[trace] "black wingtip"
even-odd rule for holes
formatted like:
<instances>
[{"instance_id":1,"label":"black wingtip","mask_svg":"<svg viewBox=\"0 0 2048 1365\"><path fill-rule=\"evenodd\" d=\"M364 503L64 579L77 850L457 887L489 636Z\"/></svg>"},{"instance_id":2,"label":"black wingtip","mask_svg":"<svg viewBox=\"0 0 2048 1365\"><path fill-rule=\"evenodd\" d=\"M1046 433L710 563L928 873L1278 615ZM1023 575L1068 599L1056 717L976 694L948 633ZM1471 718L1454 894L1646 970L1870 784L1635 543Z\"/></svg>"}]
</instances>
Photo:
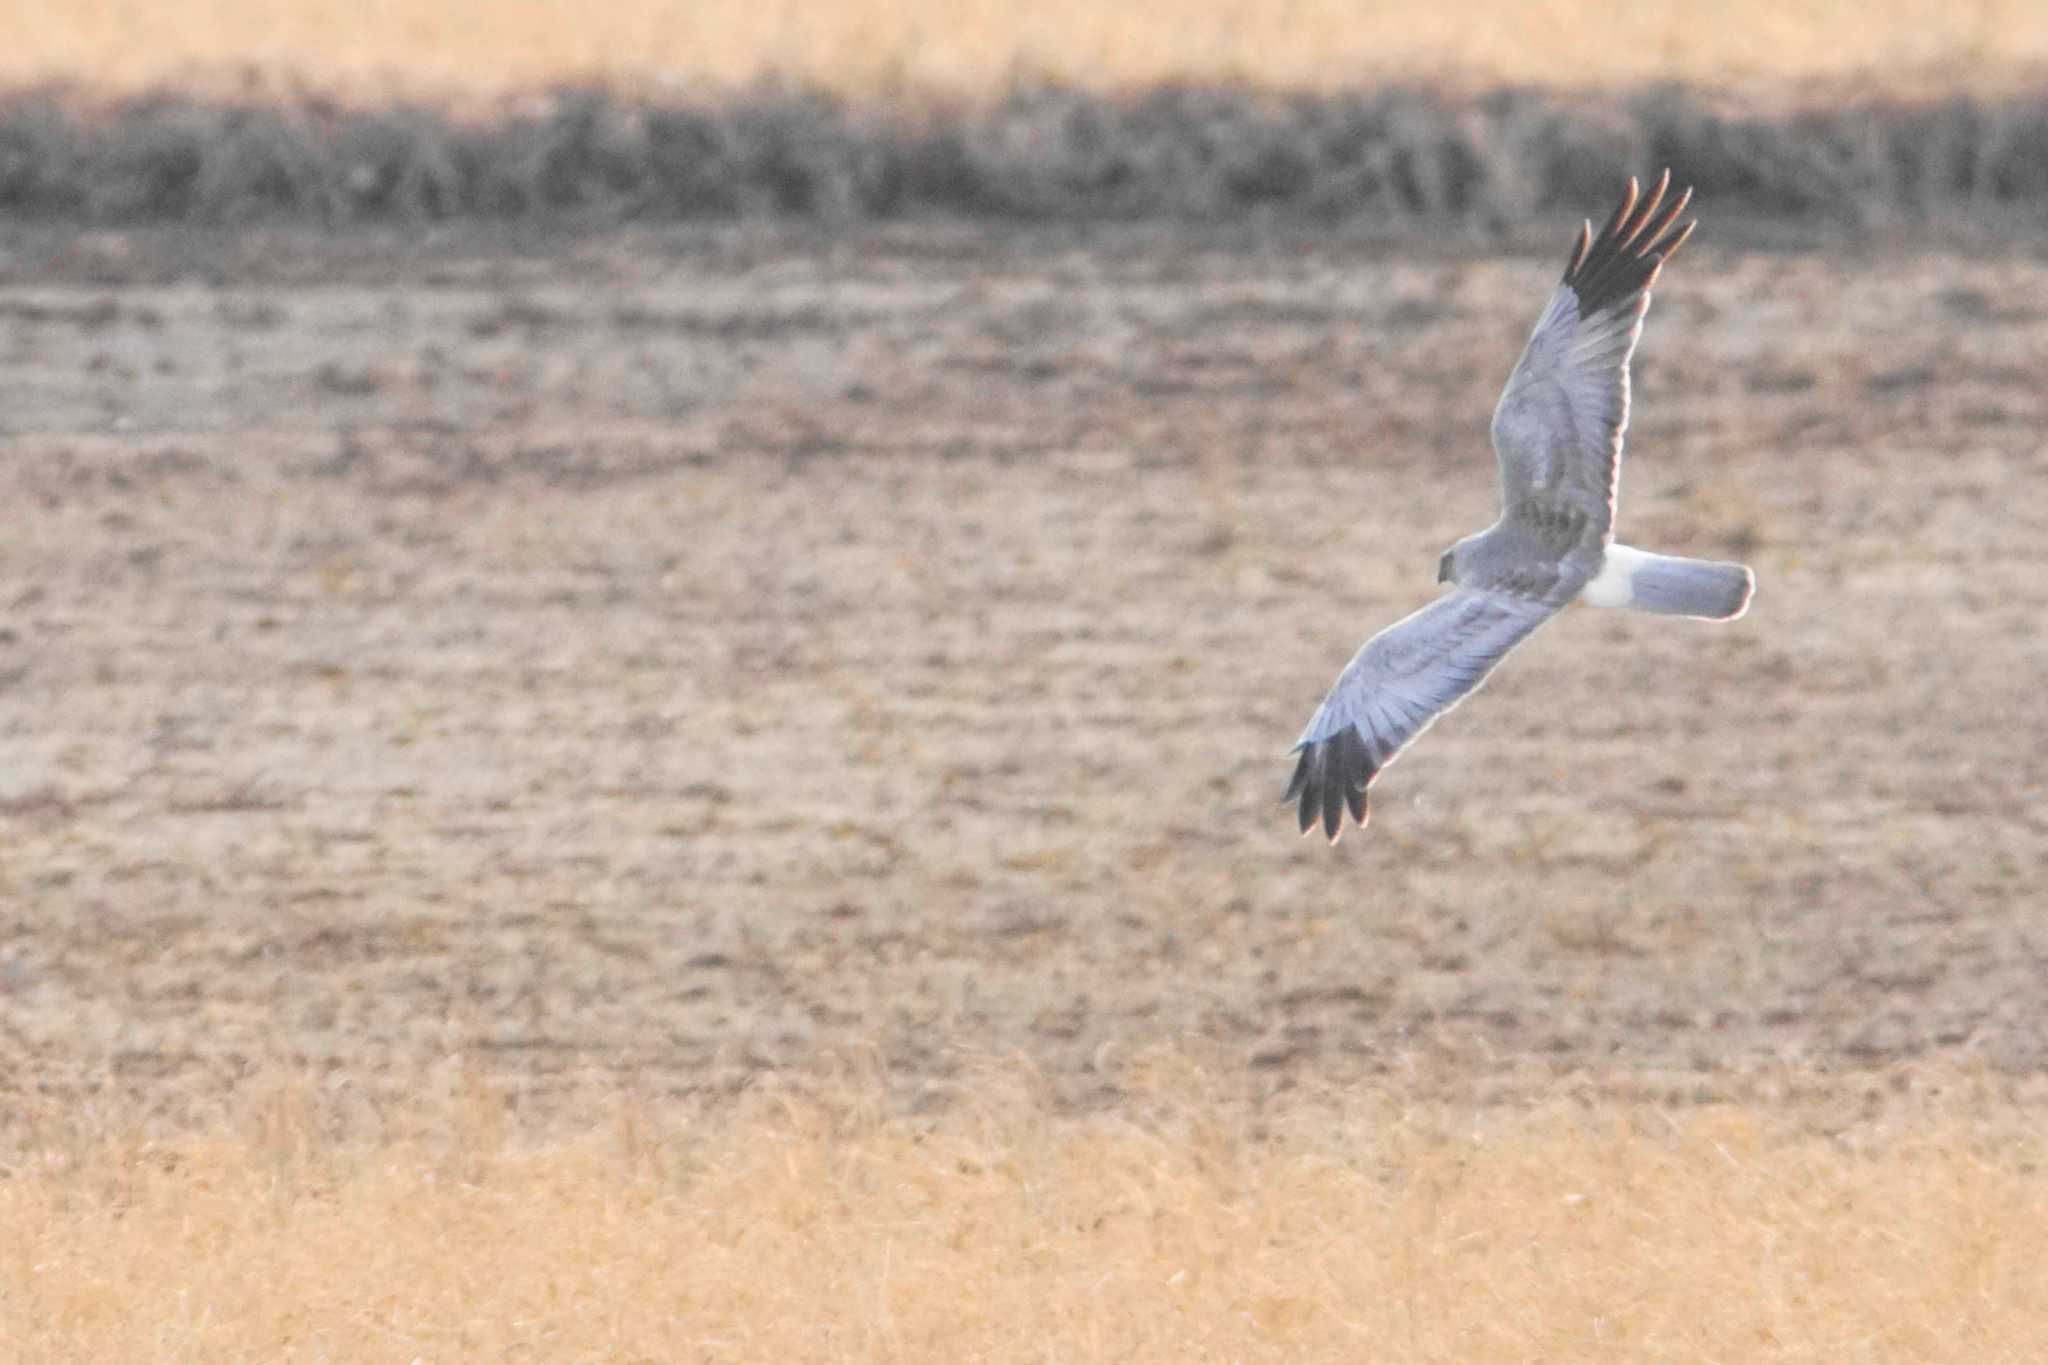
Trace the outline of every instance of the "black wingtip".
<instances>
[{"instance_id":1,"label":"black wingtip","mask_svg":"<svg viewBox=\"0 0 2048 1365\"><path fill-rule=\"evenodd\" d=\"M1324 740L1311 742L1299 747L1300 757L1282 801L1298 802L1297 812L1300 831L1305 835L1320 825L1328 841L1335 844L1343 833L1345 812L1362 829L1368 824L1370 815L1368 788L1379 770L1363 737L1354 725Z\"/></svg>"},{"instance_id":2,"label":"black wingtip","mask_svg":"<svg viewBox=\"0 0 2048 1365\"><path fill-rule=\"evenodd\" d=\"M1621 202L1597 237L1590 236L1590 223L1583 227L1563 280L1578 294L1582 317L1624 305L1651 287L1663 265L1690 235L1697 221L1675 224L1690 202L1693 189L1685 187L1667 207L1665 203L1672 177L1668 168L1663 171L1647 196L1642 195L1637 181L1632 176Z\"/></svg>"}]
</instances>

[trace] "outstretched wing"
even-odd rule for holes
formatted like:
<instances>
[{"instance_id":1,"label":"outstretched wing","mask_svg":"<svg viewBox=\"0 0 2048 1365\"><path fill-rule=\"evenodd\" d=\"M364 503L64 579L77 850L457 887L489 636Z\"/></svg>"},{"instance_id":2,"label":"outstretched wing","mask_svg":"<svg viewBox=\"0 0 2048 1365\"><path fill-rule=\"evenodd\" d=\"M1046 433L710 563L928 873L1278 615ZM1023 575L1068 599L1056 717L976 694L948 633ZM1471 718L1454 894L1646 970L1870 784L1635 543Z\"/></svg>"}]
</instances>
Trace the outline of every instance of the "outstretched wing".
<instances>
[{"instance_id":1,"label":"outstretched wing","mask_svg":"<svg viewBox=\"0 0 2048 1365\"><path fill-rule=\"evenodd\" d=\"M1284 799L1299 800L1300 827L1305 834L1319 820L1332 843L1340 836L1345 808L1362 828L1369 818L1367 789L1379 771L1438 717L1478 687L1504 656L1560 608L1536 599L1460 588L1373 636L1345 668L1295 747L1301 756Z\"/></svg>"},{"instance_id":2,"label":"outstretched wing","mask_svg":"<svg viewBox=\"0 0 2048 1365\"><path fill-rule=\"evenodd\" d=\"M1611 533L1619 460L1629 413L1629 364L1649 302L1649 291L1662 266L1692 232L1695 223L1675 224L1692 196L1688 188L1659 216L1671 175L1667 169L1639 208L1637 183L1631 178L1626 197L1596 239L1584 224L1560 285L1540 318L1495 410L1491 432L1501 471L1504 517L1559 531L1560 554L1591 536L1603 540Z\"/></svg>"}]
</instances>

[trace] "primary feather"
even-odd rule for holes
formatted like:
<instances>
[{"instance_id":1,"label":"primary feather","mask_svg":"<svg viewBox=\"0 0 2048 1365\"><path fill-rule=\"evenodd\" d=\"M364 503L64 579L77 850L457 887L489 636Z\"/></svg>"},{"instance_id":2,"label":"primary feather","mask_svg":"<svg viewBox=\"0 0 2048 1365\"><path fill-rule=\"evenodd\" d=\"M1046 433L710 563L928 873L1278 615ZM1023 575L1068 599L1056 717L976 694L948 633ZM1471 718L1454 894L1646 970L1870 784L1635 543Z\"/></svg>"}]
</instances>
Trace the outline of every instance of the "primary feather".
<instances>
[{"instance_id":1,"label":"primary feather","mask_svg":"<svg viewBox=\"0 0 2048 1365\"><path fill-rule=\"evenodd\" d=\"M1478 687L1507 652L1558 610L1537 600L1460 588L1374 636L1359 650L1308 724L1297 747L1300 757L1285 799L1299 801L1299 820L1304 833L1320 822L1332 842L1340 836L1345 809L1361 827L1369 818L1367 788L1384 767L1441 715Z\"/></svg>"}]
</instances>

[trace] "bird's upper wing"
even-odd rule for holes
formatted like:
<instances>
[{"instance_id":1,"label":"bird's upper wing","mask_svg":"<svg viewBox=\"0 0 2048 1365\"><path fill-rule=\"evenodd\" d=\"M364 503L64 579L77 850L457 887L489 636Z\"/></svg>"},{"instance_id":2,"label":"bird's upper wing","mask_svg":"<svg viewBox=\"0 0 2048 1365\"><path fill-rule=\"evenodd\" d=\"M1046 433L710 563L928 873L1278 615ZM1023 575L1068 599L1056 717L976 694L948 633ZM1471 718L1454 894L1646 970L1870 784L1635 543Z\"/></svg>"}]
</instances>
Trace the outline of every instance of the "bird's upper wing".
<instances>
[{"instance_id":1,"label":"bird's upper wing","mask_svg":"<svg viewBox=\"0 0 2048 1365\"><path fill-rule=\"evenodd\" d=\"M1295 747L1301 756L1285 799L1298 799L1301 829L1305 833L1320 820L1333 843L1341 831L1345 807L1361 827L1368 819L1367 787L1409 742L1479 685L1506 654L1560 608L1533 598L1460 587L1375 635L1360 650L1339 677Z\"/></svg>"},{"instance_id":2,"label":"bird's upper wing","mask_svg":"<svg viewBox=\"0 0 2048 1365\"><path fill-rule=\"evenodd\" d=\"M1689 188L1659 214L1670 179L1668 169L1640 207L1636 182L1631 179L1626 197L1597 238L1585 223L1561 282L1542 314L1496 408L1490 431L1501 469L1504 516L1558 529L1562 551L1589 535L1604 539L1611 531L1619 459L1629 412L1629 364L1649 301L1649 291L1662 266L1692 232L1694 222L1676 225L1692 194Z\"/></svg>"}]
</instances>

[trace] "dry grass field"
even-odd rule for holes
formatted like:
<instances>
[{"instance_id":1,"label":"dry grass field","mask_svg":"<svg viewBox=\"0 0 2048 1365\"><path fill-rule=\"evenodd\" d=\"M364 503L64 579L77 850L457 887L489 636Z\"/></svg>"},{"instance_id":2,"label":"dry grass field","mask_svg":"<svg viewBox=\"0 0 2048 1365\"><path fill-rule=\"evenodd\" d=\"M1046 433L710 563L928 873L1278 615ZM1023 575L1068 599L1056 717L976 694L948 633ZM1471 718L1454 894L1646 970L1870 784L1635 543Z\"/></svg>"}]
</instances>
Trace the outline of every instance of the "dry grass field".
<instances>
[{"instance_id":1,"label":"dry grass field","mask_svg":"<svg viewBox=\"0 0 2048 1365\"><path fill-rule=\"evenodd\" d=\"M84 1143L0 1180L0 1328L13 1361L153 1361L1254 1362L1611 1360L2032 1362L2048 1336L2048 1208L2038 1124L1969 1080L1875 1136L1818 1137L1800 1107L1678 1110L1629 1103L1472 1110L1327 1094L1248 1111L1169 1058L1139 1068L1138 1116L1078 1119L1054 1113L1025 1076L991 1072L972 1103L930 1123L886 1118L856 1082L824 1101L760 1096L718 1114L675 1117L599 1091L579 1137L537 1145L508 1140L494 1109L457 1083L417 1106L442 1121L417 1140L363 1147L321 1136L319 1097L303 1085L263 1088L224 1130L183 1144Z\"/></svg>"},{"instance_id":2,"label":"dry grass field","mask_svg":"<svg viewBox=\"0 0 2048 1365\"><path fill-rule=\"evenodd\" d=\"M1811 95L1814 81L1944 89L2012 85L2048 64L2048 10L2028 0L1944 4L1931 0L1812 0L1795 6L1750 0L1717 6L1489 0L1425 7L1302 0L1275 6L1229 0L1139 6L1052 0L1022 6L986 0L916 0L915 4L637 0L571 7L552 0L272 4L257 0L106 0L21 10L16 0L0 81L82 80L100 89L255 78L362 90L494 95L576 77L661 86L679 82L746 83L766 74L857 93L939 92L980 97L1032 77L1118 90L1168 80L1235 81L1325 90L1397 78L1482 86L1504 81L1573 88L1660 80L1757 81Z\"/></svg>"},{"instance_id":3,"label":"dry grass field","mask_svg":"<svg viewBox=\"0 0 2048 1365\"><path fill-rule=\"evenodd\" d=\"M1727 628L1580 610L1555 623L1380 782L1372 830L1333 849L1298 838L1280 802L1288 744L1361 635L1426 599L1440 548L1490 515L1486 415L1559 257L1384 250L1307 237L921 227L821 236L762 227L573 238L10 233L0 254L0 363L10 378L0 487L0 971L0 1336L19 1359L1493 1359L2034 1359L2044 1338L2040 1151L2048 735L2037 721L2047 583L2048 266L2026 253L1738 254L1715 246L1711 206L1651 312L1621 514L1637 543L1755 563L1757 604Z\"/></svg>"}]
</instances>

